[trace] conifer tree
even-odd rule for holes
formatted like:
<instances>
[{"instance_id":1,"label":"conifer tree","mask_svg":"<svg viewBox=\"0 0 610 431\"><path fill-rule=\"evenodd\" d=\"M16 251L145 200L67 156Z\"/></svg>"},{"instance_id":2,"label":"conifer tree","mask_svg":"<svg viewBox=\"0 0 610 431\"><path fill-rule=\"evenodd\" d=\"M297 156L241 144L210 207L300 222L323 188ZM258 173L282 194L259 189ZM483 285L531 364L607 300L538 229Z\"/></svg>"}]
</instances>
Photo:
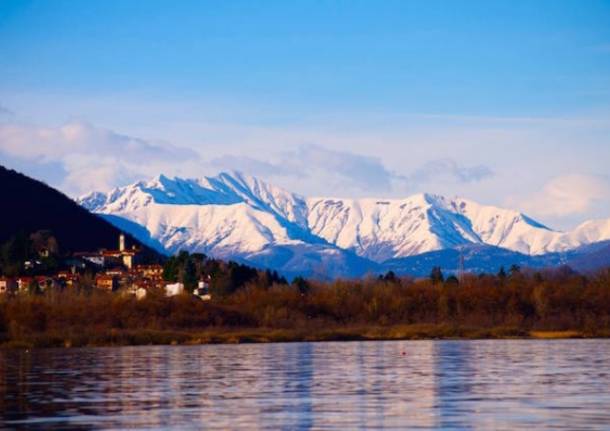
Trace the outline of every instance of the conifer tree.
<instances>
[{"instance_id":1,"label":"conifer tree","mask_svg":"<svg viewBox=\"0 0 610 431\"><path fill-rule=\"evenodd\" d=\"M444 276L443 274L440 266L434 266L431 271L430 276L431 281L435 284L444 282Z\"/></svg>"}]
</instances>

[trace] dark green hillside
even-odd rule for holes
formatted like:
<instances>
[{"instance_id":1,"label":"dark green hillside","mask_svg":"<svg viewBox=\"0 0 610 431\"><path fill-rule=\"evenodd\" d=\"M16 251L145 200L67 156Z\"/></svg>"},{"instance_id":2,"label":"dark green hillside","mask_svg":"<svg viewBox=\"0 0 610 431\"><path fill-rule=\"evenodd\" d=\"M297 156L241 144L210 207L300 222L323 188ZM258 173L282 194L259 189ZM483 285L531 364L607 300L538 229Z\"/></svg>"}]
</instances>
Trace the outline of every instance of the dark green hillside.
<instances>
[{"instance_id":1,"label":"dark green hillside","mask_svg":"<svg viewBox=\"0 0 610 431\"><path fill-rule=\"evenodd\" d=\"M28 177L15 171L0 166L0 182L2 201L0 212L0 244L17 235L29 235L38 231L50 231L56 239L61 253L68 253L78 251L93 251L101 248L117 249L119 230L106 221L82 208L67 196L41 182ZM152 258L157 254L141 244L135 239L127 234L127 245L134 244L143 247L145 254Z\"/></svg>"}]
</instances>

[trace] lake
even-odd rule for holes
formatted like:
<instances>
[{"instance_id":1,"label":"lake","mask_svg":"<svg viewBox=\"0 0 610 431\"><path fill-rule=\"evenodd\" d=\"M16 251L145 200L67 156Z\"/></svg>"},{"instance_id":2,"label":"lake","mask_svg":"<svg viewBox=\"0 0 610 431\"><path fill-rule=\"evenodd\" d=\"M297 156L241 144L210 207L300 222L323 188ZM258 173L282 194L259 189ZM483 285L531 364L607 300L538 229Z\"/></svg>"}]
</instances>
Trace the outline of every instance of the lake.
<instances>
[{"instance_id":1,"label":"lake","mask_svg":"<svg viewBox=\"0 0 610 431\"><path fill-rule=\"evenodd\" d=\"M489 340L485 341L410 341L299 343L58 349L0 352L0 421L4 428L35 429L181 428L186 429L344 429L465 428L500 429L530 428L543 429L610 429L610 340Z\"/></svg>"}]
</instances>

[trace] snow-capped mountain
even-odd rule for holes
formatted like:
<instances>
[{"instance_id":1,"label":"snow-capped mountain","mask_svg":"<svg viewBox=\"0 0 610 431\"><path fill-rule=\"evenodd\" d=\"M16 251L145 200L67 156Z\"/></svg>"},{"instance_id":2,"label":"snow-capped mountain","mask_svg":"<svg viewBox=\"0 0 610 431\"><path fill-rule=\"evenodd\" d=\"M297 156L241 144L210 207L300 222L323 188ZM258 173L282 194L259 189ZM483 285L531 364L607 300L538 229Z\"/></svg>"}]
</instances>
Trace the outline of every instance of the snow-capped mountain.
<instances>
[{"instance_id":1,"label":"snow-capped mountain","mask_svg":"<svg viewBox=\"0 0 610 431\"><path fill-rule=\"evenodd\" d=\"M253 178L238 174L230 175L222 173L218 177L189 180L160 176L150 181L144 181L113 190L110 194L93 193L79 199L79 203L93 212L121 217L141 225L170 253L182 249L195 250L222 255L257 252L272 244L288 245L302 242L323 245L323 240L312 235L307 228L307 206L302 198Z\"/></svg>"},{"instance_id":2,"label":"snow-capped mountain","mask_svg":"<svg viewBox=\"0 0 610 431\"><path fill-rule=\"evenodd\" d=\"M571 250L582 245L610 238L610 219L586 222L571 232L560 232L552 230L517 211L482 205L462 198L449 199L441 196L426 194L418 194L407 198L386 200L370 199L349 200L345 199L307 199L309 211L309 227L313 233L342 248L354 250L358 254L379 262L394 258L404 257L474 243L485 244L504 248L525 254L534 255Z\"/></svg>"},{"instance_id":3,"label":"snow-capped mountain","mask_svg":"<svg viewBox=\"0 0 610 431\"><path fill-rule=\"evenodd\" d=\"M163 176L116 189L107 194L94 192L79 199L80 204L161 251L172 253L182 249L202 252L219 257L239 259L261 266L267 266L293 273L326 273L332 276L358 275L379 269L382 262L465 245L478 244L498 247L527 255L536 255L571 250L584 245L610 239L610 220L589 221L570 232L554 231L517 211L482 205L466 199L449 199L438 195L418 194L402 199L350 199L306 198L240 173L222 173L217 176L198 179L167 178Z\"/></svg>"}]
</instances>

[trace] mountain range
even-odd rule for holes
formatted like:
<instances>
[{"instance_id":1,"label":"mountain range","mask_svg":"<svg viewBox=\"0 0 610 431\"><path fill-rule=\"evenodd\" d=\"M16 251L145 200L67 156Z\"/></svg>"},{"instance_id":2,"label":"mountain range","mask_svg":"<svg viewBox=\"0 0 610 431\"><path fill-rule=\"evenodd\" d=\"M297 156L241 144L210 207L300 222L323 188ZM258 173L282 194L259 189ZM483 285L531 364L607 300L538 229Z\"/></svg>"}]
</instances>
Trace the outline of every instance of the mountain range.
<instances>
[{"instance_id":1,"label":"mountain range","mask_svg":"<svg viewBox=\"0 0 610 431\"><path fill-rule=\"evenodd\" d=\"M604 242L610 240L610 219L587 221L568 233L551 229L518 211L483 205L470 200L423 193L400 199L375 199L307 198L238 172L196 179L169 178L161 175L153 179L114 189L108 193L93 192L78 199L78 203L160 252L168 254L183 250L202 252L220 258L229 258L261 267L273 268L286 274L325 277L353 277L392 269L399 273L424 274L433 263L454 271L462 254L467 270L489 271L510 263L538 267L578 261L588 263L583 254L596 253L598 262L605 262L608 248Z\"/></svg>"}]
</instances>

